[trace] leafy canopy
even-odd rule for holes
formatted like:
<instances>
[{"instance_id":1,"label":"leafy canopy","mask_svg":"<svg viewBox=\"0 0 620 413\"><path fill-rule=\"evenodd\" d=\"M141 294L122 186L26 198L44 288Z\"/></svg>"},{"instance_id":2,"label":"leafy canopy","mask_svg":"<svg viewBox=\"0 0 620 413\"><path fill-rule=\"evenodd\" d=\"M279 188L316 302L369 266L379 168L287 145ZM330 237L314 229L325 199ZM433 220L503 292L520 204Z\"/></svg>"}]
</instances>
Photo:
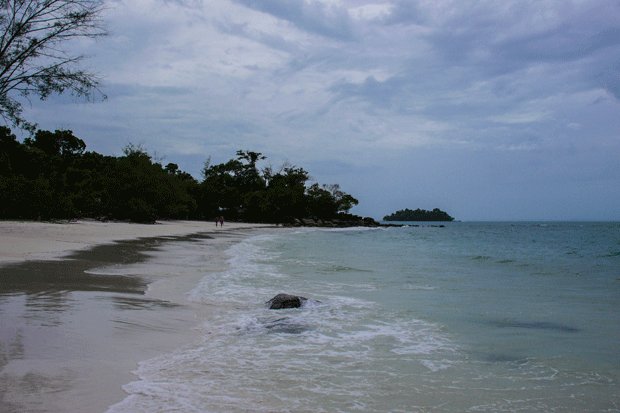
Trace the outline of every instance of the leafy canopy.
<instances>
[{"instance_id":1,"label":"leafy canopy","mask_svg":"<svg viewBox=\"0 0 620 413\"><path fill-rule=\"evenodd\" d=\"M210 219L224 214L228 219L256 222L289 222L306 217L325 219L335 218L357 204L357 200L342 191L338 185L308 185L309 173L302 168L287 163L277 170L271 167L260 168L258 164L267 158L258 152L238 151L236 157L220 164L206 163L203 172L203 180L199 182L171 161L164 166L153 158L142 146L130 144L124 148L123 156L114 157L86 151L86 143L68 130L46 131L40 130L21 144L9 128L0 126L0 219L46 219L86 217L151 222L157 219Z\"/></svg>"}]
</instances>

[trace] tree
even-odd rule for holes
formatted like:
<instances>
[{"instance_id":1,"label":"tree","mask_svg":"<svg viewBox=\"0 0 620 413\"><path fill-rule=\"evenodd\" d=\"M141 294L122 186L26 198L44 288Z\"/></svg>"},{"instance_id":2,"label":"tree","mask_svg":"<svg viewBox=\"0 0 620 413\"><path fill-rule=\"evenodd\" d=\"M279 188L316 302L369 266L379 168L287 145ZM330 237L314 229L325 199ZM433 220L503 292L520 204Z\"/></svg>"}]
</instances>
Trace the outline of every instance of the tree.
<instances>
[{"instance_id":1,"label":"tree","mask_svg":"<svg viewBox=\"0 0 620 413\"><path fill-rule=\"evenodd\" d=\"M308 188L306 192L308 208L308 213L312 216L323 219L328 219L336 217L340 213L347 213L354 206L358 204L358 200L341 190L339 184L326 185L320 186L317 182Z\"/></svg>"},{"instance_id":2,"label":"tree","mask_svg":"<svg viewBox=\"0 0 620 413\"><path fill-rule=\"evenodd\" d=\"M266 189L266 203L267 207L266 216L270 222L288 222L296 218L304 218L306 210L305 185L309 177L309 173L302 168L291 165L285 165L280 172L270 177L268 185Z\"/></svg>"},{"instance_id":3,"label":"tree","mask_svg":"<svg viewBox=\"0 0 620 413\"><path fill-rule=\"evenodd\" d=\"M308 213L310 216L322 219L328 219L334 217L337 213L338 208L334 199L330 191L316 183L315 183L309 187L306 192L307 197Z\"/></svg>"},{"instance_id":4,"label":"tree","mask_svg":"<svg viewBox=\"0 0 620 413\"><path fill-rule=\"evenodd\" d=\"M259 152L255 152L247 150L239 150L235 153L237 154L237 159L241 161L242 160L246 161L248 165L252 168L256 169L256 163L260 160L267 159Z\"/></svg>"},{"instance_id":5,"label":"tree","mask_svg":"<svg viewBox=\"0 0 620 413\"><path fill-rule=\"evenodd\" d=\"M338 212L348 213L349 210L354 206L358 205L359 201L351 195L346 193L341 190L339 184L334 184L330 185L324 185L324 188L328 190L331 194L334 200Z\"/></svg>"},{"instance_id":6,"label":"tree","mask_svg":"<svg viewBox=\"0 0 620 413\"><path fill-rule=\"evenodd\" d=\"M267 158L258 152L238 150L237 153L237 161L241 162L241 168L236 173L237 186L245 193L249 193L258 190L263 190L265 186L265 182L257 168L256 163Z\"/></svg>"},{"instance_id":7,"label":"tree","mask_svg":"<svg viewBox=\"0 0 620 413\"><path fill-rule=\"evenodd\" d=\"M17 157L16 154L22 148L16 137L8 127L0 127L0 175L7 175L11 173L13 168L12 164Z\"/></svg>"},{"instance_id":8,"label":"tree","mask_svg":"<svg viewBox=\"0 0 620 413\"><path fill-rule=\"evenodd\" d=\"M72 131L68 130L57 130L54 132L40 130L35 133L34 138L26 138L24 143L28 146L40 149L48 155L48 156L59 155L67 157L70 156L81 155L84 151L86 146L83 140L74 136Z\"/></svg>"},{"instance_id":9,"label":"tree","mask_svg":"<svg viewBox=\"0 0 620 413\"><path fill-rule=\"evenodd\" d=\"M103 9L103 0L0 0L0 114L5 121L32 132L37 127L22 117L22 105L18 98L27 98L32 95L38 95L43 101L52 94L69 91L76 96L91 98L98 92L99 82L95 74L81 69L77 66L84 56L71 54L65 47L69 41L79 38L93 38L104 36L105 32L100 25L99 16Z\"/></svg>"}]
</instances>

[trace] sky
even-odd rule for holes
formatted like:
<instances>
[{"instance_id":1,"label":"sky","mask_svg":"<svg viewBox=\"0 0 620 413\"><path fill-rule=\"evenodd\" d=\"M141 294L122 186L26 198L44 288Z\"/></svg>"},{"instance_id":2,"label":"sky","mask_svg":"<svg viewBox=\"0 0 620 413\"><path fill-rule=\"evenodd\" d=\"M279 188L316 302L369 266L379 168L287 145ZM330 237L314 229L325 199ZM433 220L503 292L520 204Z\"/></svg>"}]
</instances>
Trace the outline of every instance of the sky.
<instances>
[{"instance_id":1,"label":"sky","mask_svg":"<svg viewBox=\"0 0 620 413\"><path fill-rule=\"evenodd\" d=\"M108 0L102 18L110 35L97 40L82 40L68 46L88 57L82 65L100 75L107 100L91 103L64 96L33 102L23 114L45 130L70 129L87 143L87 149L117 156L128 143L141 144L162 163L174 162L198 179L205 160L218 163L233 158L238 149L260 151L269 158L261 165L279 167L284 161L305 168L319 184L337 184L360 201L353 213L379 218L403 208L441 208L460 220L620 220L620 3L614 0L556 1L254 0Z\"/></svg>"}]
</instances>

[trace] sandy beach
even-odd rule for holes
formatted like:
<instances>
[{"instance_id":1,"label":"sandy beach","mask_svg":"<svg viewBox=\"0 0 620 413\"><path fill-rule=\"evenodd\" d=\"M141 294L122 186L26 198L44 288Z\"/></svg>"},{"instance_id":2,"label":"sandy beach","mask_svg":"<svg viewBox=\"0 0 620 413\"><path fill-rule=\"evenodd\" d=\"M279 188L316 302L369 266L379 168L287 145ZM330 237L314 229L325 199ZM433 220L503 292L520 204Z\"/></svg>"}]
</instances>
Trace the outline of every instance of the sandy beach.
<instances>
[{"instance_id":1,"label":"sandy beach","mask_svg":"<svg viewBox=\"0 0 620 413\"><path fill-rule=\"evenodd\" d=\"M153 224L142 224L81 220L69 223L30 222L16 221L0 221L0 264L10 262L17 262L27 260L43 260L60 258L71 252L86 249L92 246L116 241L141 238L169 236L179 236L205 232L212 232L266 227L262 224L225 223L223 227L217 226L212 222L190 221L164 221Z\"/></svg>"},{"instance_id":2,"label":"sandy beach","mask_svg":"<svg viewBox=\"0 0 620 413\"><path fill-rule=\"evenodd\" d=\"M223 253L227 248L266 225L225 223L223 228L209 222L174 221L148 225L86 221L62 223L0 222L0 408L1 412L102 412L127 396L121 386L135 379L132 373L141 361L202 339L197 324L206 308L190 301L186 295L204 276L221 271L227 266Z\"/></svg>"}]
</instances>

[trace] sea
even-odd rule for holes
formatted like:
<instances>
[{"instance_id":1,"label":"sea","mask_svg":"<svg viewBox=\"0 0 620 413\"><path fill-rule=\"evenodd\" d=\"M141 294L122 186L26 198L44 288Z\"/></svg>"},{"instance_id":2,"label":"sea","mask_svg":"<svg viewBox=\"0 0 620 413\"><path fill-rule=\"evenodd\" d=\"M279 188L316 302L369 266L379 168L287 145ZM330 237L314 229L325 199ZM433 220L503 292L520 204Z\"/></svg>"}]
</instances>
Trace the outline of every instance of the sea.
<instances>
[{"instance_id":1,"label":"sea","mask_svg":"<svg viewBox=\"0 0 620 413\"><path fill-rule=\"evenodd\" d=\"M572 222L453 222L449 223L407 223L394 227L333 229L295 228L261 231L229 246L224 253L227 264L215 272L199 264L201 240L194 240L190 271L204 271L204 277L185 294L190 302L204 309L194 323L201 339L142 362L134 372L135 380L122 386L128 397L108 409L108 413L136 412L620 412L620 223ZM264 303L278 293L296 294L308 298L303 308L270 311ZM162 248L159 259L178 250Z\"/></svg>"}]
</instances>

